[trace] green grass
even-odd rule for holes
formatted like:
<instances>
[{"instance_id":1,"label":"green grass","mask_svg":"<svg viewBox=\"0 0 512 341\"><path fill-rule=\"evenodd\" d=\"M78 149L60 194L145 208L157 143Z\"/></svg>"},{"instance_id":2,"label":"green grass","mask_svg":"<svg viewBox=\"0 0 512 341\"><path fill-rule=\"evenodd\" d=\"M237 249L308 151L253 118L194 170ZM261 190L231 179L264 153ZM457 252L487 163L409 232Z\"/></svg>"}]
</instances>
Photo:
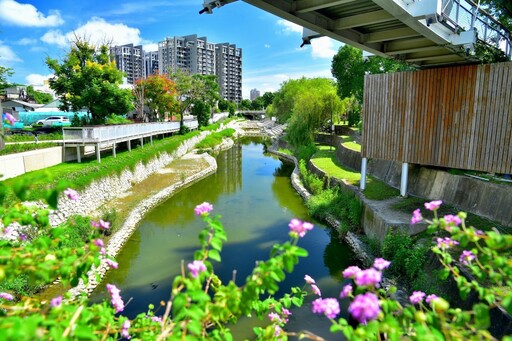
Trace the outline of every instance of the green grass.
<instances>
[{"instance_id":1,"label":"green grass","mask_svg":"<svg viewBox=\"0 0 512 341\"><path fill-rule=\"evenodd\" d=\"M339 179L343 179L350 184L355 186L359 186L361 178L361 174L342 165L338 161L334 150L331 151L329 146L317 146L319 150L311 159L315 166L324 171L327 176ZM399 196L399 191L383 182L370 176L367 176L366 188L363 193L365 197L371 200L384 200L389 198Z\"/></svg>"},{"instance_id":2,"label":"green grass","mask_svg":"<svg viewBox=\"0 0 512 341\"><path fill-rule=\"evenodd\" d=\"M41 143L27 143L19 144L5 145L4 149L0 150L0 156L24 152L28 151L54 147L60 145L56 143L45 142Z\"/></svg>"},{"instance_id":3,"label":"green grass","mask_svg":"<svg viewBox=\"0 0 512 341\"><path fill-rule=\"evenodd\" d=\"M22 134L24 135L15 134L13 135L6 135L5 138L5 142L34 142L35 138L33 134L28 135ZM57 140L62 140L63 136L61 132L54 132L56 133L42 134L38 134L38 140L40 141Z\"/></svg>"},{"instance_id":4,"label":"green grass","mask_svg":"<svg viewBox=\"0 0 512 341\"><path fill-rule=\"evenodd\" d=\"M69 186L78 190L86 187L95 180L116 174L120 174L124 169L128 168L132 169L140 162L146 163L161 153L173 153L183 141L198 135L198 130L184 135L178 135L160 140L153 140L153 145L147 144L142 147L135 148L130 152L126 151L117 153L117 158L114 158L111 154L102 156L100 164L93 158L82 159L82 163L72 162L59 164L48 168L23 174L23 175L3 181L7 188L11 189L23 183L28 184L32 184L29 192L26 196L26 200L32 200L43 198L47 189L62 187L63 182L65 186ZM13 199L13 193L8 193L8 196Z\"/></svg>"},{"instance_id":5,"label":"green grass","mask_svg":"<svg viewBox=\"0 0 512 341\"><path fill-rule=\"evenodd\" d=\"M197 143L195 147L199 149L203 149L212 148L221 143L224 137L231 137L235 132L235 130L231 128L228 128L216 133L213 133L205 137L204 139Z\"/></svg>"},{"instance_id":6,"label":"green grass","mask_svg":"<svg viewBox=\"0 0 512 341\"><path fill-rule=\"evenodd\" d=\"M361 152L361 145L354 141L354 139L350 136L345 135L341 135L342 143L343 146L351 150L358 151L356 152Z\"/></svg>"},{"instance_id":7,"label":"green grass","mask_svg":"<svg viewBox=\"0 0 512 341\"><path fill-rule=\"evenodd\" d=\"M288 149L284 148L284 149L282 148L280 149L278 149L278 151L284 154L291 155L293 155L293 152Z\"/></svg>"}]
</instances>

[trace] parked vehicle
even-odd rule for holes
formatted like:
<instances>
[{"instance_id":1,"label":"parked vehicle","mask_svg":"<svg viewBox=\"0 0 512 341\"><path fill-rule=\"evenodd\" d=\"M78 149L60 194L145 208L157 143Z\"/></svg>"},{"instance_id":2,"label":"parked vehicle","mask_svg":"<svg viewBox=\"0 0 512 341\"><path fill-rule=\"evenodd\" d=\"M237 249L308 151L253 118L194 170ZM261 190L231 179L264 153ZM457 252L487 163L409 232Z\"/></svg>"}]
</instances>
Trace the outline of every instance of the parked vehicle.
<instances>
[{"instance_id":1,"label":"parked vehicle","mask_svg":"<svg viewBox=\"0 0 512 341\"><path fill-rule=\"evenodd\" d=\"M38 120L38 121L32 124L32 126L37 127L53 127L64 126L68 126L72 125L68 117L64 116L50 116L42 120Z\"/></svg>"}]
</instances>

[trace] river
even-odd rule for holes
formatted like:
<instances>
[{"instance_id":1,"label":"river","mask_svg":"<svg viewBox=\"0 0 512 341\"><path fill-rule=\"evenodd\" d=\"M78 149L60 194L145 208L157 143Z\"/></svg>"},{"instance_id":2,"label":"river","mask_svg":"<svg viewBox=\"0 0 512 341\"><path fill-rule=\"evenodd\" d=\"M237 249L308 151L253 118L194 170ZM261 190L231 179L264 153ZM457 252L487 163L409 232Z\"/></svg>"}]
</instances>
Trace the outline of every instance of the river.
<instances>
[{"instance_id":1,"label":"river","mask_svg":"<svg viewBox=\"0 0 512 341\"><path fill-rule=\"evenodd\" d=\"M214 264L216 273L226 282L232 278L235 268L237 285L243 283L257 260L267 259L273 243L288 241L288 222L294 217L315 223L315 228L299 241L299 245L308 250L310 256L301 259L294 272L288 275L278 295L288 291L291 286L303 286L306 273L316 279L324 297L338 297L343 283L341 271L355 262L348 246L340 240L333 230L315 221L309 216L302 200L289 183L293 166L265 152L264 145L255 140L245 139L237 143L229 150L220 153L217 157L218 168L217 173L177 193L148 214L117 257L119 268L108 273L91 297L92 302L107 298L105 283L112 283L118 287L125 302L130 301L122 314L132 318L139 313L147 310L147 306L151 303L158 307L160 302L168 300L173 277L180 272L181 259L187 263L193 260L193 253L199 245L197 236L203 225L201 218L194 216L193 208L204 201L214 204L213 214L220 214L229 239L221 254L223 262ZM289 330L296 331L303 329L315 332L329 339L333 339L328 330L329 323L324 316L315 316L311 313L310 302L317 297L310 295L302 309L295 309L288 325ZM245 325L254 323L245 320L233 328L235 340L250 338L253 332ZM348 303L344 299L341 303L341 312L346 312Z\"/></svg>"}]
</instances>

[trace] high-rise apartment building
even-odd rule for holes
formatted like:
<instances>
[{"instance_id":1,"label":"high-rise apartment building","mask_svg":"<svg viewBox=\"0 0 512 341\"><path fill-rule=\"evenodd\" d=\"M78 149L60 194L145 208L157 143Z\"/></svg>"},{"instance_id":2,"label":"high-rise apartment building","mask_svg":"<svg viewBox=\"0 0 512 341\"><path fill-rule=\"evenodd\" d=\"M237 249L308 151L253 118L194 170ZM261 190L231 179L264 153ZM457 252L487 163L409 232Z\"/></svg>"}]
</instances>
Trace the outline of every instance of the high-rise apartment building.
<instances>
[{"instance_id":1,"label":"high-rise apartment building","mask_svg":"<svg viewBox=\"0 0 512 341\"><path fill-rule=\"evenodd\" d=\"M251 89L250 94L250 100L253 101L257 98L261 96L260 91L258 89L254 88L255 89Z\"/></svg>"},{"instance_id":2,"label":"high-rise apartment building","mask_svg":"<svg viewBox=\"0 0 512 341\"><path fill-rule=\"evenodd\" d=\"M127 44L125 45L115 46L110 49L111 59L114 60L118 69L126 74L128 84L134 84L137 79L143 78L144 74L144 54L143 49L141 45L135 46L132 44Z\"/></svg>"},{"instance_id":3,"label":"high-rise apartment building","mask_svg":"<svg viewBox=\"0 0 512 341\"><path fill-rule=\"evenodd\" d=\"M144 75L146 78L151 75L157 74L158 72L159 67L158 58L158 51L153 51L149 52L144 52Z\"/></svg>"},{"instance_id":4,"label":"high-rise apartment building","mask_svg":"<svg viewBox=\"0 0 512 341\"><path fill-rule=\"evenodd\" d=\"M239 103L242 99L242 48L237 48L235 44L223 43L215 44L216 52L216 71L217 79L220 89L220 94L222 98Z\"/></svg>"},{"instance_id":5,"label":"high-rise apartment building","mask_svg":"<svg viewBox=\"0 0 512 341\"><path fill-rule=\"evenodd\" d=\"M236 48L236 46L228 43L216 44L209 42L206 37L197 37L197 35L187 35L189 36L167 38L158 44L158 53L159 73L162 74L177 70L178 68L194 74L211 75L216 75L220 90L221 97L231 101L240 102L242 98L242 74L241 69L242 53L241 48Z\"/></svg>"}]
</instances>

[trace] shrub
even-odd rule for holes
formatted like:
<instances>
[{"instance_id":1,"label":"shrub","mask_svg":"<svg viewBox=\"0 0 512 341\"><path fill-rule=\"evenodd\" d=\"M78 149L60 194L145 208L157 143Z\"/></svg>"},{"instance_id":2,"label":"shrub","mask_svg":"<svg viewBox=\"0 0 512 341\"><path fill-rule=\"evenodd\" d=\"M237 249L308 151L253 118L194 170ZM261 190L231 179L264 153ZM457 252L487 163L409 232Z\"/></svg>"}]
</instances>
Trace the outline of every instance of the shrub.
<instances>
[{"instance_id":1,"label":"shrub","mask_svg":"<svg viewBox=\"0 0 512 341\"><path fill-rule=\"evenodd\" d=\"M390 271L395 275L406 279L411 282L416 278L418 274L423 268L427 256L428 248L420 244L415 243L412 237L405 232L401 231L389 231L383 242L382 251L383 257L391 261Z\"/></svg>"},{"instance_id":2,"label":"shrub","mask_svg":"<svg viewBox=\"0 0 512 341\"><path fill-rule=\"evenodd\" d=\"M301 178L306 188L312 193L316 195L321 193L323 189L323 180L321 179L316 175L308 171L306 166L306 162L303 158L299 162L299 168L301 176Z\"/></svg>"}]
</instances>

